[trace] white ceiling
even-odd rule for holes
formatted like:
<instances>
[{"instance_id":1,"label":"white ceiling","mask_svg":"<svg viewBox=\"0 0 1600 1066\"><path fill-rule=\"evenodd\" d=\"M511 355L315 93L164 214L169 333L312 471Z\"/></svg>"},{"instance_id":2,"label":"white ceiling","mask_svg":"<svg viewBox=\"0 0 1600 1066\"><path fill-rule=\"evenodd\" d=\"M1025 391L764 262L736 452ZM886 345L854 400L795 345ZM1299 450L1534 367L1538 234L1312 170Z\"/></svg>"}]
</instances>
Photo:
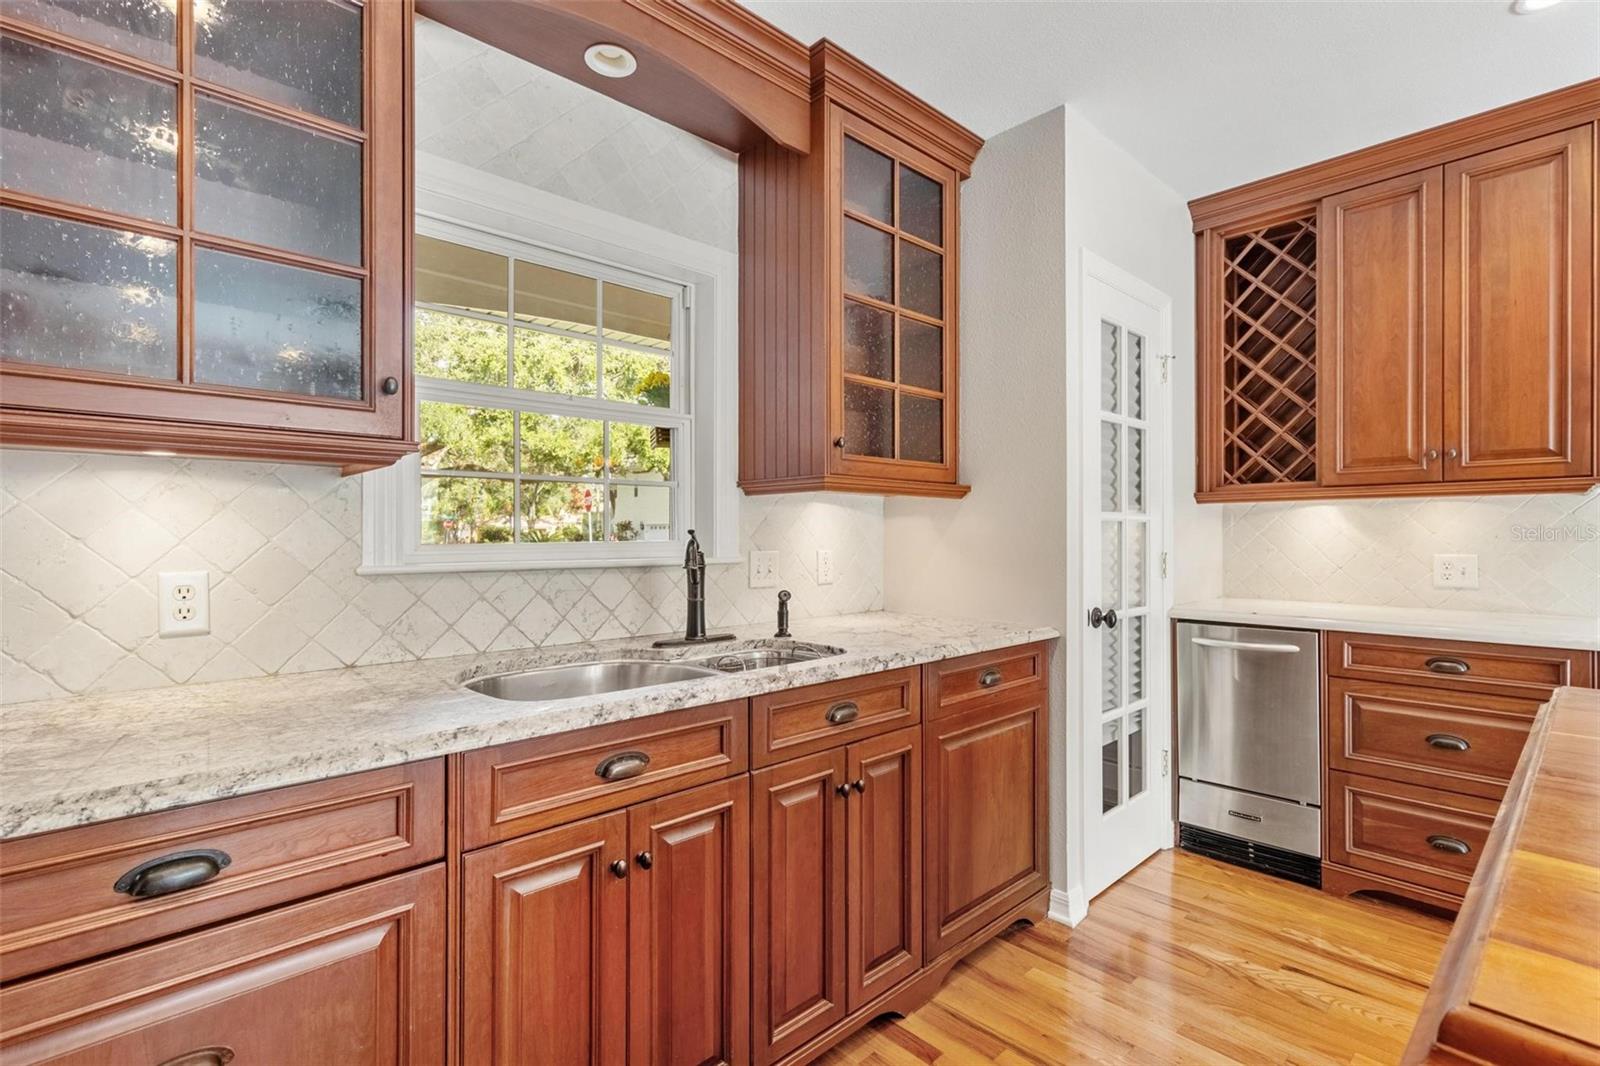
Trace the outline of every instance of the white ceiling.
<instances>
[{"instance_id":1,"label":"white ceiling","mask_svg":"<svg viewBox=\"0 0 1600 1066\"><path fill-rule=\"evenodd\" d=\"M1600 0L1571 0L1536 15L1512 16L1509 0L1190 0L1063 0L1056 2L833 0L745 0L748 7L807 43L825 35L983 136L995 134L1065 101L1187 199L1600 75Z\"/></svg>"}]
</instances>

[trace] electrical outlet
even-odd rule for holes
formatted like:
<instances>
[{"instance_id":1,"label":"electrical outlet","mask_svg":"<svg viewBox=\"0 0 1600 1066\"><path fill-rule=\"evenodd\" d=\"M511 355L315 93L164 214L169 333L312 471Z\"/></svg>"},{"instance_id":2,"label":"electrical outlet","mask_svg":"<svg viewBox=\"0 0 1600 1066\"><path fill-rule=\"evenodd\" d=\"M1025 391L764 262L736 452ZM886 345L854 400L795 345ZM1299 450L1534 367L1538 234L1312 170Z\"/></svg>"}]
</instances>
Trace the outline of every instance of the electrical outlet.
<instances>
[{"instance_id":1,"label":"electrical outlet","mask_svg":"<svg viewBox=\"0 0 1600 1066\"><path fill-rule=\"evenodd\" d=\"M816 580L819 585L828 585L835 582L835 573L833 555L832 551L828 549L818 549L816 553Z\"/></svg>"},{"instance_id":2,"label":"electrical outlet","mask_svg":"<svg viewBox=\"0 0 1600 1066\"><path fill-rule=\"evenodd\" d=\"M1433 584L1434 588L1477 589L1479 585L1478 556L1474 554L1434 554L1433 559Z\"/></svg>"},{"instance_id":3,"label":"electrical outlet","mask_svg":"<svg viewBox=\"0 0 1600 1066\"><path fill-rule=\"evenodd\" d=\"M209 632L209 574L205 571L187 572L161 572L158 577L159 635L163 637L201 635Z\"/></svg>"},{"instance_id":4,"label":"electrical outlet","mask_svg":"<svg viewBox=\"0 0 1600 1066\"><path fill-rule=\"evenodd\" d=\"M776 587L779 583L779 552L775 550L766 551L754 550L750 552L749 565L749 588L767 588Z\"/></svg>"}]
</instances>

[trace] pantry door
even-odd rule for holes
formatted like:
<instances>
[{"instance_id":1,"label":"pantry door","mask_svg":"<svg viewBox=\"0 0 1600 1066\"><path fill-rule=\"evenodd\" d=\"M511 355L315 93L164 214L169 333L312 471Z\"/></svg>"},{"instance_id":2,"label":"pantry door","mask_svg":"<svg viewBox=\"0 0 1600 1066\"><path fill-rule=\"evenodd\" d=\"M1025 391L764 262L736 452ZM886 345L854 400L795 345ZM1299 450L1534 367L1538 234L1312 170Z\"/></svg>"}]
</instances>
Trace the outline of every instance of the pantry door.
<instances>
[{"instance_id":1,"label":"pantry door","mask_svg":"<svg viewBox=\"0 0 1600 1066\"><path fill-rule=\"evenodd\" d=\"M1144 284L1085 255L1083 295L1083 380L1081 468L1082 613L1076 635L1085 643L1077 683L1081 790L1077 798L1083 805L1085 899L1090 899L1172 841L1171 732L1165 578L1170 487L1168 436L1170 401L1168 394L1170 301Z\"/></svg>"}]
</instances>

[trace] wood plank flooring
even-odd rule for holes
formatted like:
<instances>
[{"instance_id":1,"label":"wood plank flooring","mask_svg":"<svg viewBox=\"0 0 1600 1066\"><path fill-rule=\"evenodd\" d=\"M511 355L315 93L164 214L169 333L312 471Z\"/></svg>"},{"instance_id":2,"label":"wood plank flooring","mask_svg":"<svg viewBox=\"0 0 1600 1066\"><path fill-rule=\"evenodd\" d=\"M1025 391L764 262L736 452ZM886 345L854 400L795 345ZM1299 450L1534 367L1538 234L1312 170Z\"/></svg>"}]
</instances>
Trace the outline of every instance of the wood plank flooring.
<instances>
[{"instance_id":1,"label":"wood plank flooring","mask_svg":"<svg viewBox=\"0 0 1600 1066\"><path fill-rule=\"evenodd\" d=\"M1447 922L1383 904L1342 899L1179 851L1159 853L1094 901L1089 917L1074 930L1054 923L1014 929L961 962L934 999L905 1018L880 1018L818 1062L827 1066L957 1066L1089 1063L1170 1064L1393 1064L1405 1045L1448 933Z\"/></svg>"}]
</instances>

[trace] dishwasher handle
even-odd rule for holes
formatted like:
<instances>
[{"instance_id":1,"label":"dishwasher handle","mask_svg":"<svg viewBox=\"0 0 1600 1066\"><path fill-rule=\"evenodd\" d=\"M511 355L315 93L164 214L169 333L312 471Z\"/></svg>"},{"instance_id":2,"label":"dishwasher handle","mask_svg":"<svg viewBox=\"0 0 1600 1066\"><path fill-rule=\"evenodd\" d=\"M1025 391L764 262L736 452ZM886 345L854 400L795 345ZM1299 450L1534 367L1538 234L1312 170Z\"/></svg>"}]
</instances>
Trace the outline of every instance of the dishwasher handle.
<instances>
[{"instance_id":1,"label":"dishwasher handle","mask_svg":"<svg viewBox=\"0 0 1600 1066\"><path fill-rule=\"evenodd\" d=\"M1192 644L1209 648L1276 653L1297 654L1302 651L1300 646L1293 644L1232 641L1196 636L1190 638Z\"/></svg>"}]
</instances>

